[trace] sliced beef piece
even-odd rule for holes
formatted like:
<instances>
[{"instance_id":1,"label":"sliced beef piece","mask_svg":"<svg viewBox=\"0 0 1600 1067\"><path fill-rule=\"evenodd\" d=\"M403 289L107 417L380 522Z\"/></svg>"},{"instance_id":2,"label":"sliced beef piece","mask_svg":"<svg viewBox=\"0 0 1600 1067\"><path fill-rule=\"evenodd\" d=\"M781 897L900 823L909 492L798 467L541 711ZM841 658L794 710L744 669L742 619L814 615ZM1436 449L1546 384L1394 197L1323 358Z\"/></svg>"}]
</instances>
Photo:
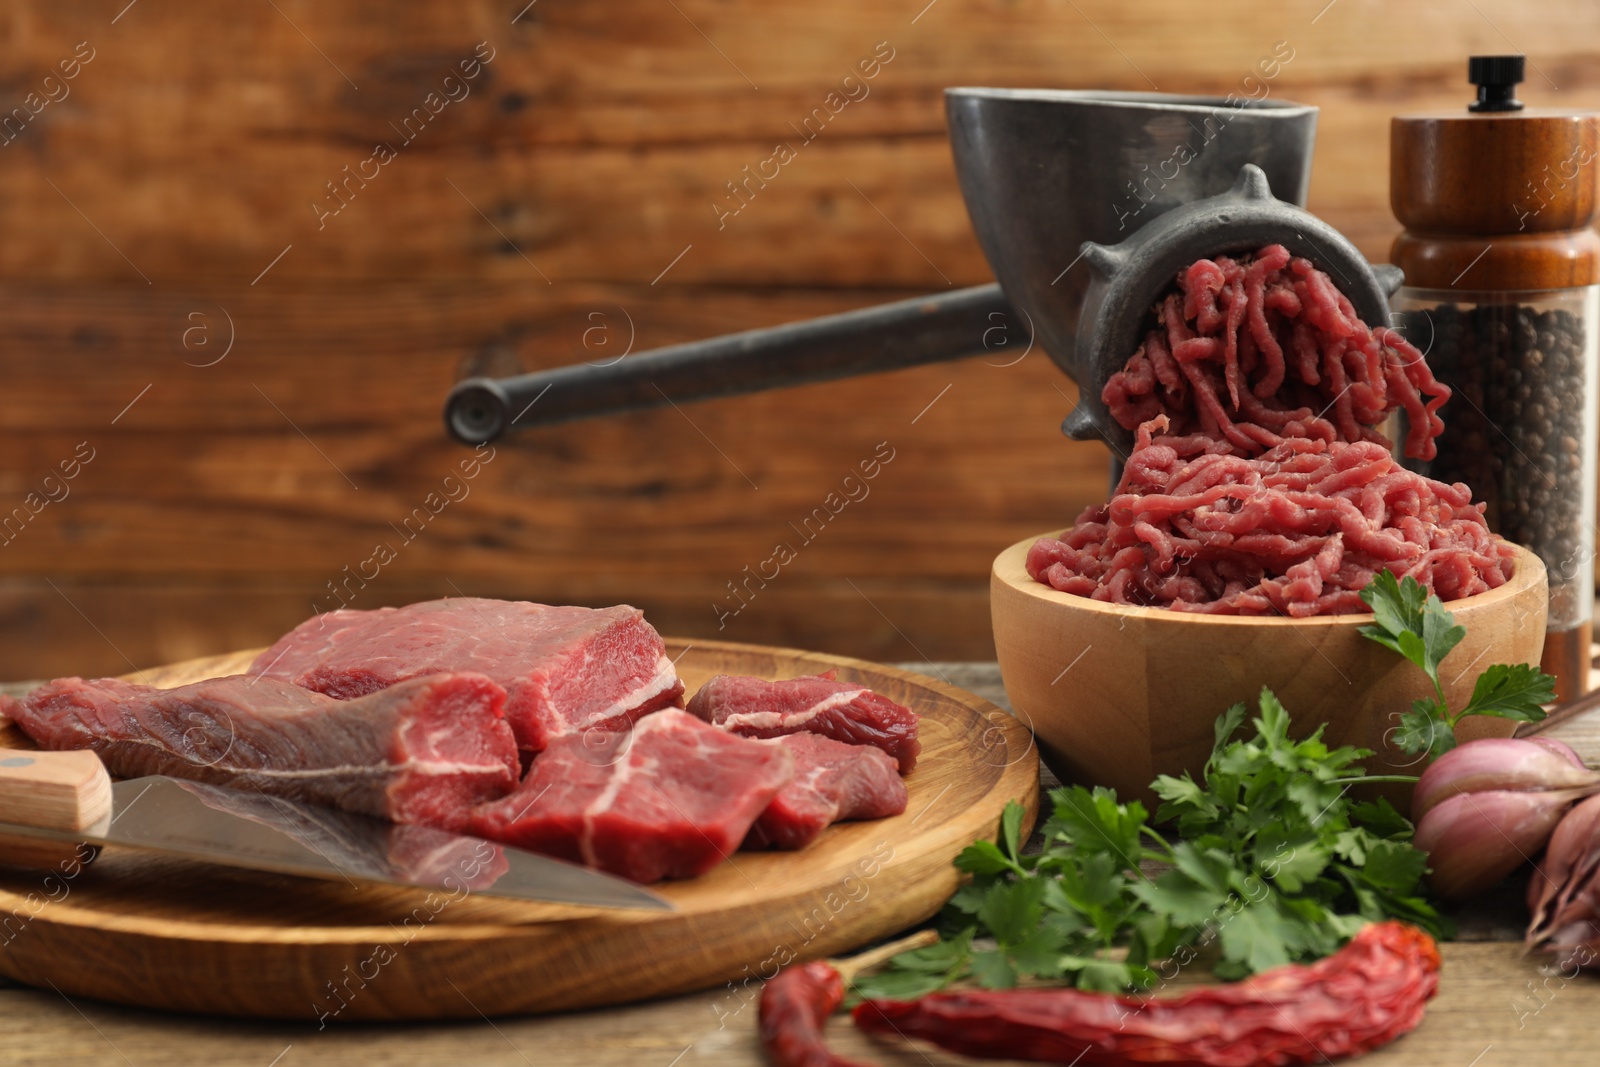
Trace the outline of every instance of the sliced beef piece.
<instances>
[{"instance_id":1,"label":"sliced beef piece","mask_svg":"<svg viewBox=\"0 0 1600 1067\"><path fill-rule=\"evenodd\" d=\"M554 739L514 794L476 809L470 829L480 836L591 866L646 884L665 878L690 878L708 871L739 848L751 826L794 774L794 760L786 748L747 740L714 728L676 709L647 716L627 732L571 734Z\"/></svg>"},{"instance_id":2,"label":"sliced beef piece","mask_svg":"<svg viewBox=\"0 0 1600 1067\"><path fill-rule=\"evenodd\" d=\"M367 611L337 610L309 619L256 658L248 673L283 680L341 699L356 698L410 678L442 672L478 672L507 688L506 716L523 751L541 751L555 735L591 729L617 731L648 712L681 704L683 689L659 635L638 610L627 606L596 609L477 598L456 598Z\"/></svg>"},{"instance_id":3,"label":"sliced beef piece","mask_svg":"<svg viewBox=\"0 0 1600 1067\"><path fill-rule=\"evenodd\" d=\"M795 759L795 776L772 801L744 840L744 849L799 849L805 847L833 822L854 819L875 819L901 814L907 807L907 792L894 759L876 747L843 743L802 731L762 743L785 747Z\"/></svg>"},{"instance_id":4,"label":"sliced beef piece","mask_svg":"<svg viewBox=\"0 0 1600 1067\"><path fill-rule=\"evenodd\" d=\"M912 710L856 684L839 682L832 672L775 682L755 677L717 675L705 683L689 703L687 711L700 719L747 737L770 738L805 731L850 744L873 745L897 760L901 774L910 773L922 748L917 738L918 718Z\"/></svg>"},{"instance_id":5,"label":"sliced beef piece","mask_svg":"<svg viewBox=\"0 0 1600 1067\"><path fill-rule=\"evenodd\" d=\"M164 690L113 679L64 678L39 686L20 701L5 697L0 709L43 749L95 749L112 773L125 778L159 774L321 804L396 821L459 829L473 805L504 795L515 787L519 765L514 738L503 716L504 689L479 674L440 674L412 680L355 700L340 701L279 680L236 675Z\"/></svg>"}]
</instances>

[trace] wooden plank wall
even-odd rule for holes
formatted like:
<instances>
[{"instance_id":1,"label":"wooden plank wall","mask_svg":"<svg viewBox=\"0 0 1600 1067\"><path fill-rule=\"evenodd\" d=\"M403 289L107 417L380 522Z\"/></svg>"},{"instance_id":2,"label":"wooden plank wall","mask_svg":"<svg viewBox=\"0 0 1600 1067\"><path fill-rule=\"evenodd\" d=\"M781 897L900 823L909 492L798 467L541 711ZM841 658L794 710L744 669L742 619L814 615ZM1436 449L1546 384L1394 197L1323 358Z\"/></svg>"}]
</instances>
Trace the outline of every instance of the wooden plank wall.
<instances>
[{"instance_id":1,"label":"wooden plank wall","mask_svg":"<svg viewBox=\"0 0 1600 1067\"><path fill-rule=\"evenodd\" d=\"M1519 48L1534 61L1525 97L1561 107L1600 103L1600 9L1588 0L1501 4L1217 0L1207 5L1111 0L614 0L184 4L154 0L15 0L0 16L0 299L0 515L34 504L0 534L0 678L107 672L267 641L318 607L367 606L464 593L642 606L665 631L813 647L891 660L988 656L987 564L1010 541L1066 522L1105 491L1103 451L1058 435L1074 387L1041 356L962 363L527 433L501 444L470 480L444 481L470 453L443 437L438 409L449 384L468 370L537 368L821 314L991 278L966 222L944 138L940 88L961 83L1228 93L1280 39L1294 50L1272 93L1323 107L1311 206L1380 258L1395 228L1386 204L1387 117L1400 110L1460 105L1466 54ZM719 221L713 202L873 52L892 54L867 87L736 216ZM885 441L894 459L808 544L792 529ZM787 540L797 556L719 630L716 605L737 606L726 588Z\"/></svg>"}]
</instances>

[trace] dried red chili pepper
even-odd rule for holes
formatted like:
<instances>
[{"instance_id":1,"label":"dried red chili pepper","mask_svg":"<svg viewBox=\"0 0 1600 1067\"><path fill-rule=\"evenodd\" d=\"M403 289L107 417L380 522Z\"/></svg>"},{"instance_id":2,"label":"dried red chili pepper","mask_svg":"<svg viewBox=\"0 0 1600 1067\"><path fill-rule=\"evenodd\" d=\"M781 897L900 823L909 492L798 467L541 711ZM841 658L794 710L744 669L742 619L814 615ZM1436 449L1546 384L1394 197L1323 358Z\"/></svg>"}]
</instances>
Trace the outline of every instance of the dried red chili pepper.
<instances>
[{"instance_id":1,"label":"dried red chili pepper","mask_svg":"<svg viewBox=\"0 0 1600 1067\"><path fill-rule=\"evenodd\" d=\"M787 968L764 985L759 1004L759 1022L762 1045L772 1063L778 1067L863 1067L860 1062L835 1055L826 1046L822 1032L826 1022L842 1003L845 981L837 969L827 961L813 961Z\"/></svg>"},{"instance_id":2,"label":"dried red chili pepper","mask_svg":"<svg viewBox=\"0 0 1600 1067\"><path fill-rule=\"evenodd\" d=\"M1381 1046L1416 1027L1437 987L1440 956L1430 936L1414 927L1391 921L1367 925L1342 950L1311 965L1286 965L1231 985L1202 988L1173 998L1143 998L1056 988L937 993L913 1001L869 1000L856 1007L853 1018L861 1028L930 1039L944 1048L969 1055L1077 1064L1083 1066L1154 1062L1172 1067L1234 1067L1303 1064L1364 1052Z\"/></svg>"},{"instance_id":3,"label":"dried red chili pepper","mask_svg":"<svg viewBox=\"0 0 1600 1067\"><path fill-rule=\"evenodd\" d=\"M761 1044L775 1067L869 1067L858 1061L835 1055L827 1048L822 1034L827 1021L842 1003L845 985L855 974L875 966L900 953L938 943L938 935L930 930L922 930L854 957L838 961L821 960L790 966L764 984L758 1009Z\"/></svg>"}]
</instances>

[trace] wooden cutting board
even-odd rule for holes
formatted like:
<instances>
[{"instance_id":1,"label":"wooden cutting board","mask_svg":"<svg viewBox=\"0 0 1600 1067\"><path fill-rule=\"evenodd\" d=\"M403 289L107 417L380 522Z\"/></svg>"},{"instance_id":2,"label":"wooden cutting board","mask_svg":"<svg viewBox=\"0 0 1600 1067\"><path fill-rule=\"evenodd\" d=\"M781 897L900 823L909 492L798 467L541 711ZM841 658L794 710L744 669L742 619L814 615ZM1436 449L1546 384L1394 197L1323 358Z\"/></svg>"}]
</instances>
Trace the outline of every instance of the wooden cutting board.
<instances>
[{"instance_id":1,"label":"wooden cutting board","mask_svg":"<svg viewBox=\"0 0 1600 1067\"><path fill-rule=\"evenodd\" d=\"M1036 814L1038 766L1030 732L1006 712L973 694L912 673L842 657L720 642L668 640L690 693L714 673L746 674L776 679L836 669L842 680L859 682L919 712L923 755L908 779L907 813L891 819L837 825L800 853L739 853L704 877L657 886L678 908L674 914L603 912L384 887L366 887L239 871L112 848L72 878L0 870L0 974L74 996L177 1011L325 1022L469 1018L593 1007L722 986L730 1012L738 1010L761 980L789 961L840 954L929 918L959 886L952 858L977 836L994 836L1005 803L1015 798ZM255 654L252 650L144 671L139 680L165 687L244 670ZM0 745L29 746L13 728Z\"/></svg>"}]
</instances>

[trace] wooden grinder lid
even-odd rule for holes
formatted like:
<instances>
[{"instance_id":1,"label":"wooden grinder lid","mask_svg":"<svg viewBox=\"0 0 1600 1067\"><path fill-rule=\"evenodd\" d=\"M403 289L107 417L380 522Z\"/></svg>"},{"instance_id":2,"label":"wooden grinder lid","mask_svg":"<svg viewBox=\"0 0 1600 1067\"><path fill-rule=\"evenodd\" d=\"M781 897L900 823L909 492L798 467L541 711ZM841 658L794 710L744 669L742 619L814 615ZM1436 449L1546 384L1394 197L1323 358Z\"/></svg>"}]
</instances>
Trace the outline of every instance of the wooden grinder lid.
<instances>
[{"instance_id":1,"label":"wooden grinder lid","mask_svg":"<svg viewBox=\"0 0 1600 1067\"><path fill-rule=\"evenodd\" d=\"M1391 206L1406 230L1394 242L1391 257L1410 287L1472 291L1538 290L1600 284L1600 238L1590 226L1596 211L1596 172L1600 167L1600 113L1525 108L1515 97L1515 85L1523 80L1523 56L1478 56L1469 60L1469 77L1478 87L1478 100L1461 111L1396 116L1391 122Z\"/></svg>"}]
</instances>

